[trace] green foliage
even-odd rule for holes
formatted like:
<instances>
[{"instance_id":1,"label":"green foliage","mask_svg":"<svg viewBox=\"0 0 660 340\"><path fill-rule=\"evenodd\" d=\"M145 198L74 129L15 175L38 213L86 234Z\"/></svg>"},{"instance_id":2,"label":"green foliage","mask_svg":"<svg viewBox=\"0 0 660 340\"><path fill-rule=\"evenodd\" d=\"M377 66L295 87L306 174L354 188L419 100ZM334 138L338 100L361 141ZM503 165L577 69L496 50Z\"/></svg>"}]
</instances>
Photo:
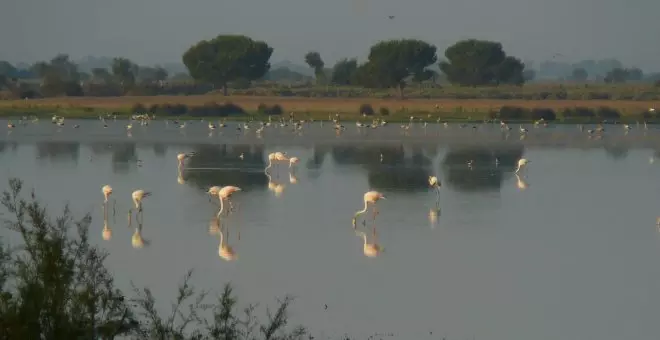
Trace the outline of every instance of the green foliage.
<instances>
[{"instance_id":1,"label":"green foliage","mask_svg":"<svg viewBox=\"0 0 660 340\"><path fill-rule=\"evenodd\" d=\"M420 40L410 39L403 39L399 40L392 40L379 42L371 47L367 62L359 67L357 73L357 81L365 87L384 88L395 87L399 89L401 97L403 94L403 89L405 86L405 80L411 77L423 78L428 66L434 64L437 60L436 47Z\"/></svg>"},{"instance_id":2,"label":"green foliage","mask_svg":"<svg viewBox=\"0 0 660 340\"><path fill-rule=\"evenodd\" d=\"M389 116L390 112L388 108L384 107L381 107L379 110L380 115L383 116Z\"/></svg>"},{"instance_id":3,"label":"green foliage","mask_svg":"<svg viewBox=\"0 0 660 340\"><path fill-rule=\"evenodd\" d=\"M370 104L361 104L359 108L359 113L363 115L370 116L371 116L375 114L375 112L373 108Z\"/></svg>"},{"instance_id":4,"label":"green foliage","mask_svg":"<svg viewBox=\"0 0 660 340\"><path fill-rule=\"evenodd\" d=\"M552 109L544 108L539 108L529 109L513 106L502 106L498 112L494 112L490 116L491 119L497 119L507 121L537 121L541 120L550 122L557 119L556 113Z\"/></svg>"},{"instance_id":5,"label":"green foliage","mask_svg":"<svg viewBox=\"0 0 660 340\"><path fill-rule=\"evenodd\" d=\"M356 59L342 59L337 62L334 66L332 70L332 74L331 83L339 85L352 85L356 83L356 74L358 66Z\"/></svg>"},{"instance_id":6,"label":"green foliage","mask_svg":"<svg viewBox=\"0 0 660 340\"><path fill-rule=\"evenodd\" d=\"M509 56L504 52L500 43L489 41L470 39L458 42L446 49L445 56L447 60L440 63L440 67L443 72L451 83L466 86L476 86L498 84L511 84L520 85L526 80L523 75L524 65L519 59Z\"/></svg>"},{"instance_id":7,"label":"green foliage","mask_svg":"<svg viewBox=\"0 0 660 340\"><path fill-rule=\"evenodd\" d=\"M51 221L45 209L32 192L27 199L22 196L23 183L17 179L9 179L10 190L4 192L1 201L7 212L6 227L20 234L23 242L20 247L9 249L0 241L0 339L113 339L117 337L144 340L160 339L201 340L276 340L301 340L308 332L299 325L288 330L288 309L293 300L289 295L278 301L278 307L273 311L266 309L267 321L262 323L256 316L256 304L240 309L231 285L225 284L215 302L208 302L209 291L197 291L190 283L192 271L188 272L178 289L178 293L169 313L163 314L156 309L156 300L150 289L133 287L134 297L129 299L114 286L112 277L105 265L106 253L89 243L88 234L91 219L89 215L75 221L66 207L63 216Z\"/></svg>"},{"instance_id":8,"label":"green foliage","mask_svg":"<svg viewBox=\"0 0 660 340\"><path fill-rule=\"evenodd\" d=\"M207 82L223 88L225 95L227 95L227 86L229 82L242 78L253 80L263 77L270 68L269 60L273 51L265 42L253 40L248 37L240 35L220 35L210 40L204 40L189 48L184 54L182 59L190 74L194 79Z\"/></svg>"},{"instance_id":9,"label":"green foliage","mask_svg":"<svg viewBox=\"0 0 660 340\"><path fill-rule=\"evenodd\" d=\"M604 82L609 83L623 83L629 81L638 81L642 80L643 76L643 72L638 68L615 68L608 72L604 78Z\"/></svg>"},{"instance_id":10,"label":"green foliage","mask_svg":"<svg viewBox=\"0 0 660 340\"><path fill-rule=\"evenodd\" d=\"M282 115L284 111L282 107L281 106L277 104L270 106L266 104L262 103L261 102L258 106L257 111L262 114L271 115Z\"/></svg>"},{"instance_id":11,"label":"green foliage","mask_svg":"<svg viewBox=\"0 0 660 340\"><path fill-rule=\"evenodd\" d=\"M319 53L315 51L311 51L306 53L304 58L307 65L311 67L314 71L316 78L317 82L325 81L325 77L324 68L325 64L321 57Z\"/></svg>"},{"instance_id":12,"label":"green foliage","mask_svg":"<svg viewBox=\"0 0 660 340\"><path fill-rule=\"evenodd\" d=\"M588 74L585 68L574 68L571 75L571 80L578 82L585 82L588 78Z\"/></svg>"},{"instance_id":13,"label":"green foliage","mask_svg":"<svg viewBox=\"0 0 660 340\"><path fill-rule=\"evenodd\" d=\"M125 92L129 91L135 84L139 70L139 67L128 59L124 58L114 58L111 66L112 74L122 87Z\"/></svg>"}]
</instances>

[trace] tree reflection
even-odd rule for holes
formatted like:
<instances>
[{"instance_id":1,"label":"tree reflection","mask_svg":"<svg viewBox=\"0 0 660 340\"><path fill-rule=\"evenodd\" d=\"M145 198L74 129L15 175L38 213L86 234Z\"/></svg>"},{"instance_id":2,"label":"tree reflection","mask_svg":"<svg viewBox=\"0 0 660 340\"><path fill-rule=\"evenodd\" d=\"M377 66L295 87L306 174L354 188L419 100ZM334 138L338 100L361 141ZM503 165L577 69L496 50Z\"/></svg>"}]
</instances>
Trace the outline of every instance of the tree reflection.
<instances>
[{"instance_id":1,"label":"tree reflection","mask_svg":"<svg viewBox=\"0 0 660 340\"><path fill-rule=\"evenodd\" d=\"M9 142L4 141L0 142L0 154L4 153L7 149L12 149L10 150L14 151L17 149L18 145L16 142Z\"/></svg>"},{"instance_id":2,"label":"tree reflection","mask_svg":"<svg viewBox=\"0 0 660 340\"><path fill-rule=\"evenodd\" d=\"M123 173L127 172L131 169L135 169L135 164L136 166L138 158L137 156L136 143L130 142L124 142L122 143L113 143L110 147L112 151L112 162L113 172L118 173Z\"/></svg>"},{"instance_id":3,"label":"tree reflection","mask_svg":"<svg viewBox=\"0 0 660 340\"><path fill-rule=\"evenodd\" d=\"M237 186L246 191L256 188L266 188L268 180L264 172L265 165L264 158L264 147L247 145L208 145L198 145L194 147L195 156L190 158L183 174L187 183L206 191L210 187L216 185L222 186L229 185ZM239 158L243 153L243 159Z\"/></svg>"},{"instance_id":4,"label":"tree reflection","mask_svg":"<svg viewBox=\"0 0 660 340\"><path fill-rule=\"evenodd\" d=\"M322 166L327 154L330 152L330 148L327 146L314 146L313 151L313 156L306 161L306 168L314 170L319 170Z\"/></svg>"},{"instance_id":5,"label":"tree reflection","mask_svg":"<svg viewBox=\"0 0 660 340\"><path fill-rule=\"evenodd\" d=\"M346 146L332 146L332 157L338 165L361 165L367 170L367 176L370 187L377 190L399 190L411 192L428 190L428 177L432 172L431 166L433 161L425 155L423 147L413 147L408 156L402 144L399 146L368 146L364 147Z\"/></svg>"},{"instance_id":6,"label":"tree reflection","mask_svg":"<svg viewBox=\"0 0 660 340\"><path fill-rule=\"evenodd\" d=\"M607 156L615 160L621 160L626 158L628 154L628 148L623 146L617 145L607 145L603 147L607 155Z\"/></svg>"},{"instance_id":7,"label":"tree reflection","mask_svg":"<svg viewBox=\"0 0 660 340\"><path fill-rule=\"evenodd\" d=\"M157 143L153 145L153 151L155 155L159 157L163 157L166 155L167 149L166 145L159 143Z\"/></svg>"},{"instance_id":8,"label":"tree reflection","mask_svg":"<svg viewBox=\"0 0 660 340\"><path fill-rule=\"evenodd\" d=\"M514 172L518 161L522 156L523 152L523 146L518 147L495 147L491 148L481 147L462 148L451 150L446 154L442 162L445 183L449 186L458 191L470 192L489 191L497 191L501 188L505 173L509 173ZM473 166L470 170L467 165L468 161L473 161ZM499 164L495 161L499 159Z\"/></svg>"},{"instance_id":9,"label":"tree reflection","mask_svg":"<svg viewBox=\"0 0 660 340\"><path fill-rule=\"evenodd\" d=\"M80 143L74 142L38 142L36 145L37 154L37 158L42 159L47 159L51 161L72 161L77 162L79 157Z\"/></svg>"}]
</instances>

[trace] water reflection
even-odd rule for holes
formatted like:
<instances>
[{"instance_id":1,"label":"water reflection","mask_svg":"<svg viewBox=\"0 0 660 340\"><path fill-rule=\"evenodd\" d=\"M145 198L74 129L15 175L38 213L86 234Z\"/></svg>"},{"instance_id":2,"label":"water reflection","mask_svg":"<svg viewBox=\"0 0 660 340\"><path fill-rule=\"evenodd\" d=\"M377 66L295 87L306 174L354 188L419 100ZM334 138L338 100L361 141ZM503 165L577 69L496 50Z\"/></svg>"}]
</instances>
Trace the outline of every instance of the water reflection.
<instances>
[{"instance_id":1,"label":"water reflection","mask_svg":"<svg viewBox=\"0 0 660 340\"><path fill-rule=\"evenodd\" d=\"M154 145L153 143L153 151L156 156L160 157L164 157L166 154L167 150L167 146L164 144L159 143L155 143Z\"/></svg>"},{"instance_id":2,"label":"water reflection","mask_svg":"<svg viewBox=\"0 0 660 340\"><path fill-rule=\"evenodd\" d=\"M470 192L499 191L501 187L506 172L513 172L517 164L523 153L523 146L513 147L490 148L482 147L475 147L455 149L450 149L442 161L442 165L445 175L445 182L452 188L458 191Z\"/></svg>"},{"instance_id":3,"label":"water reflection","mask_svg":"<svg viewBox=\"0 0 660 340\"><path fill-rule=\"evenodd\" d=\"M385 146L368 146L364 147L344 146L333 146L331 150L334 161L339 165L362 166L367 170L367 176L370 187L381 190L394 190L412 192L423 191L427 189L427 179L431 172L432 161L425 153L421 146L414 146L407 150L401 145L397 147Z\"/></svg>"},{"instance_id":4,"label":"water reflection","mask_svg":"<svg viewBox=\"0 0 660 340\"><path fill-rule=\"evenodd\" d=\"M102 232L102 236L103 240L108 241L111 239L112 235L112 231L110 227L109 226L108 215L107 208L107 204L102 204L103 210L103 220L104 224Z\"/></svg>"},{"instance_id":5,"label":"water reflection","mask_svg":"<svg viewBox=\"0 0 660 340\"><path fill-rule=\"evenodd\" d=\"M206 191L209 187L220 184L231 184L240 187L246 191L266 187L268 179L263 170L265 166L263 157L264 151L262 146L238 145L231 146L223 145L198 145L194 147L195 156L190 158L185 173L185 182L195 186ZM238 157L242 154L245 156L242 160Z\"/></svg>"},{"instance_id":6,"label":"water reflection","mask_svg":"<svg viewBox=\"0 0 660 340\"><path fill-rule=\"evenodd\" d=\"M10 142L0 141L0 154L4 153L7 149L10 149L15 152L18 147L18 143L14 142Z\"/></svg>"},{"instance_id":7,"label":"water reflection","mask_svg":"<svg viewBox=\"0 0 660 340\"><path fill-rule=\"evenodd\" d=\"M517 174L515 174L517 181L517 186L520 190L524 190L528 188L529 186L530 185Z\"/></svg>"},{"instance_id":8,"label":"water reflection","mask_svg":"<svg viewBox=\"0 0 660 340\"><path fill-rule=\"evenodd\" d=\"M370 243L366 232L358 230L355 231L357 236L361 237L363 241L363 254L368 257L373 258L377 257L383 250L382 246L378 243L378 239L377 235L375 221L371 228L372 234L371 232L372 240Z\"/></svg>"},{"instance_id":9,"label":"water reflection","mask_svg":"<svg viewBox=\"0 0 660 340\"><path fill-rule=\"evenodd\" d=\"M219 236L219 241L218 254L223 260L227 261L231 261L236 260L238 256L236 252L232 246L227 243L230 237L229 229L229 216L221 219L216 216L212 219L211 223L214 227L213 228L219 232L213 233ZM237 239L240 240L240 230L237 230Z\"/></svg>"},{"instance_id":10,"label":"water reflection","mask_svg":"<svg viewBox=\"0 0 660 340\"><path fill-rule=\"evenodd\" d=\"M614 160L622 160L626 158L628 154L629 149L627 147L618 145L605 145L604 148L606 154Z\"/></svg>"},{"instance_id":11,"label":"water reflection","mask_svg":"<svg viewBox=\"0 0 660 340\"><path fill-rule=\"evenodd\" d=\"M430 208L428 216L431 227L431 229L434 229L437 225L438 217L440 216L441 210L439 206L434 207L436 208Z\"/></svg>"},{"instance_id":12,"label":"water reflection","mask_svg":"<svg viewBox=\"0 0 660 340\"><path fill-rule=\"evenodd\" d=\"M275 195L275 197L280 197L283 193L286 186L284 184L274 181L271 175L267 172L265 172L265 174L268 179L268 190L272 191Z\"/></svg>"},{"instance_id":13,"label":"water reflection","mask_svg":"<svg viewBox=\"0 0 660 340\"><path fill-rule=\"evenodd\" d=\"M143 237L142 233L143 229L143 223L144 213L143 208L135 213L135 220L137 225L131 239L131 243L133 248L140 249L151 244L151 242ZM132 227L132 210L129 210L128 215L128 228L131 229Z\"/></svg>"},{"instance_id":14,"label":"water reflection","mask_svg":"<svg viewBox=\"0 0 660 340\"><path fill-rule=\"evenodd\" d=\"M79 157L80 143L76 142L40 142L36 143L37 159L45 159L51 161L72 161L77 163Z\"/></svg>"}]
</instances>

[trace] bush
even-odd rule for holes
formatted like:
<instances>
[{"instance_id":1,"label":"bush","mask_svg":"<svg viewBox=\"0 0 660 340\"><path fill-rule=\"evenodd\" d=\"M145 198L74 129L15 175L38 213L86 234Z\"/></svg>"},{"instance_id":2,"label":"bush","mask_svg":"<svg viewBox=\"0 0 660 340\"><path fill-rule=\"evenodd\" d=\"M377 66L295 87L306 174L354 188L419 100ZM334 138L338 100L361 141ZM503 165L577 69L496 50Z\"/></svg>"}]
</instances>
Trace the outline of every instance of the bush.
<instances>
[{"instance_id":1,"label":"bush","mask_svg":"<svg viewBox=\"0 0 660 340\"><path fill-rule=\"evenodd\" d=\"M383 116L389 116L390 112L388 108L386 107L381 107L379 110L380 115Z\"/></svg>"},{"instance_id":2,"label":"bush","mask_svg":"<svg viewBox=\"0 0 660 340\"><path fill-rule=\"evenodd\" d=\"M362 104L359 109L359 113L363 115L371 116L375 114L375 112L373 108L370 104Z\"/></svg>"},{"instance_id":3,"label":"bush","mask_svg":"<svg viewBox=\"0 0 660 340\"><path fill-rule=\"evenodd\" d=\"M261 103L257 108L258 113L268 115L282 115L284 110L281 106L277 104L272 106L268 106L267 104Z\"/></svg>"},{"instance_id":4,"label":"bush","mask_svg":"<svg viewBox=\"0 0 660 340\"><path fill-rule=\"evenodd\" d=\"M31 192L26 200L22 194L22 181L10 178L10 189L3 194L1 202L6 210L4 223L7 227L21 236L23 244L10 250L0 241L0 339L113 339L118 337L144 340L159 339L220 339L243 340L270 339L302 339L308 333L301 325L288 330L288 310L293 298L285 296L274 311L266 310L267 320L263 323L256 318L256 304L240 309L230 284L226 284L215 301L208 301L206 291L197 292L189 283L192 275L190 270L180 285L171 311L164 315L157 310L157 303L150 289L133 287L134 298L130 299L114 286L112 274L105 266L107 252L89 242L90 214L76 221L65 206L64 215L54 220L48 216L45 208Z\"/></svg>"},{"instance_id":5,"label":"bush","mask_svg":"<svg viewBox=\"0 0 660 340\"><path fill-rule=\"evenodd\" d=\"M568 108L563 111L562 114L564 118L591 118L595 117L595 114L593 110L588 108L582 107L576 107L574 108Z\"/></svg>"},{"instance_id":6,"label":"bush","mask_svg":"<svg viewBox=\"0 0 660 340\"><path fill-rule=\"evenodd\" d=\"M616 120L620 119L621 115L620 114L617 110L611 108L603 107L602 107L597 110L597 115L600 119L607 120Z\"/></svg>"},{"instance_id":7,"label":"bush","mask_svg":"<svg viewBox=\"0 0 660 340\"><path fill-rule=\"evenodd\" d=\"M556 114L553 109L545 108L536 108L531 111L531 119L536 120L552 121L556 120Z\"/></svg>"},{"instance_id":8,"label":"bush","mask_svg":"<svg viewBox=\"0 0 660 340\"><path fill-rule=\"evenodd\" d=\"M501 120L520 120L529 119L530 115L529 111L525 109L520 107L508 106L502 106L499 111L498 118Z\"/></svg>"},{"instance_id":9,"label":"bush","mask_svg":"<svg viewBox=\"0 0 660 340\"><path fill-rule=\"evenodd\" d=\"M132 106L131 111L131 113L136 114L143 114L148 112L146 107L140 103L136 103Z\"/></svg>"},{"instance_id":10,"label":"bush","mask_svg":"<svg viewBox=\"0 0 660 340\"><path fill-rule=\"evenodd\" d=\"M162 105L153 105L150 109L152 113L160 115L175 116L181 116L185 115L188 111L188 106L181 104L164 104Z\"/></svg>"}]
</instances>

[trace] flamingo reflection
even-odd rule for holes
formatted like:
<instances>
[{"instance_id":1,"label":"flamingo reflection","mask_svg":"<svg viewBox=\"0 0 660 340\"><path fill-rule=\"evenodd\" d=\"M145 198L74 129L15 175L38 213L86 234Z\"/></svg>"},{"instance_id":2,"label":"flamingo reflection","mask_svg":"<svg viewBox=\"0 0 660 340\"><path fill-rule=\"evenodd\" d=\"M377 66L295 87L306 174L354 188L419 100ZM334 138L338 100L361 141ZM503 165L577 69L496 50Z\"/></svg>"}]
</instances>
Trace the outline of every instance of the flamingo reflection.
<instances>
[{"instance_id":1,"label":"flamingo reflection","mask_svg":"<svg viewBox=\"0 0 660 340\"><path fill-rule=\"evenodd\" d=\"M140 249L145 246L149 246L151 242L143 238L142 234L143 226L143 211L141 210L135 214L135 219L137 223L137 227L136 227L131 239L132 246L136 249ZM128 217L128 222L129 222L128 226L129 230L132 226L132 212L133 211L129 210Z\"/></svg>"},{"instance_id":2,"label":"flamingo reflection","mask_svg":"<svg viewBox=\"0 0 660 340\"><path fill-rule=\"evenodd\" d=\"M272 176L268 173L267 172L265 173L268 179L268 189L274 192L274 193L276 197L280 197L285 189L285 185L276 182L272 180ZM294 179L297 183L297 178L294 177Z\"/></svg>"},{"instance_id":3,"label":"flamingo reflection","mask_svg":"<svg viewBox=\"0 0 660 340\"><path fill-rule=\"evenodd\" d=\"M112 235L112 231L110 227L109 226L107 210L107 207L104 203L103 208L103 220L104 224L103 228L102 235L103 240L108 241L111 239Z\"/></svg>"},{"instance_id":4,"label":"flamingo reflection","mask_svg":"<svg viewBox=\"0 0 660 340\"><path fill-rule=\"evenodd\" d=\"M437 221L441 211L439 207L435 207L437 208L431 208L428 215L429 221L431 225L431 228L434 229L437 224Z\"/></svg>"},{"instance_id":5,"label":"flamingo reflection","mask_svg":"<svg viewBox=\"0 0 660 340\"><path fill-rule=\"evenodd\" d=\"M528 188L529 186L529 184L525 181L517 174L515 174L517 181L517 186L520 190L524 190Z\"/></svg>"},{"instance_id":6,"label":"flamingo reflection","mask_svg":"<svg viewBox=\"0 0 660 340\"><path fill-rule=\"evenodd\" d=\"M368 257L373 258L377 257L384 249L378 244L375 230L374 226L372 235L373 237L373 242L368 242L367 234L362 231L356 231L356 234L361 237L362 237L363 241L363 254Z\"/></svg>"},{"instance_id":7,"label":"flamingo reflection","mask_svg":"<svg viewBox=\"0 0 660 340\"><path fill-rule=\"evenodd\" d=\"M217 216L212 219L211 224L214 229L216 234L218 234L220 239L218 251L219 256L226 261L232 261L237 259L238 257L233 247L227 243L227 239L229 239L229 228L227 222L221 223L220 219ZM238 232L238 238L240 241L240 232Z\"/></svg>"}]
</instances>

